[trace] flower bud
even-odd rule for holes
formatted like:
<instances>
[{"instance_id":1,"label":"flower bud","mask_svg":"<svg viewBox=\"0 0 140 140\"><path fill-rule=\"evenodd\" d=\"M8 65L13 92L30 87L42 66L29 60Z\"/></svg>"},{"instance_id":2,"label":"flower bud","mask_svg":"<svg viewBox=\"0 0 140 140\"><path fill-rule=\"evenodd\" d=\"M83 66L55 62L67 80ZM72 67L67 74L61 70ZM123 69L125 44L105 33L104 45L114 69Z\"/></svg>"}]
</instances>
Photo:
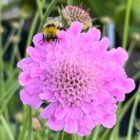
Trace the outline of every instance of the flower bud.
<instances>
[{"instance_id":1,"label":"flower bud","mask_svg":"<svg viewBox=\"0 0 140 140\"><path fill-rule=\"evenodd\" d=\"M41 124L38 118L37 117L33 117L32 120L32 125L35 130L40 130L41 128Z\"/></svg>"},{"instance_id":2,"label":"flower bud","mask_svg":"<svg viewBox=\"0 0 140 140\"><path fill-rule=\"evenodd\" d=\"M84 24L83 29L85 30L91 27L92 25L92 20L88 12L81 8L77 6L66 6L62 11L62 15L68 24L69 25L73 24L72 23L72 22L77 21L78 21Z\"/></svg>"}]
</instances>

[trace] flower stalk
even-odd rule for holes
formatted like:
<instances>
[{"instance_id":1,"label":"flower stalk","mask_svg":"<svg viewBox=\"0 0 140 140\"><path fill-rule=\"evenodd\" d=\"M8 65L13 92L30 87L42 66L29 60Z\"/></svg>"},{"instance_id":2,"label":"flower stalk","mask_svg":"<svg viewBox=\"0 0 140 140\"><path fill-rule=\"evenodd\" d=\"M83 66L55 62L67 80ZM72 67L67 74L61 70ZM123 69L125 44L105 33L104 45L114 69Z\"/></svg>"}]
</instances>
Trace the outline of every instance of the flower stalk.
<instances>
[{"instance_id":1,"label":"flower stalk","mask_svg":"<svg viewBox=\"0 0 140 140\"><path fill-rule=\"evenodd\" d=\"M125 16L124 27L123 36L122 45L125 50L127 46L128 37L129 33L129 25L130 19L130 15L132 4L132 0L127 0L127 3Z\"/></svg>"},{"instance_id":2,"label":"flower stalk","mask_svg":"<svg viewBox=\"0 0 140 140\"><path fill-rule=\"evenodd\" d=\"M134 123L136 111L140 98L139 93L140 95L140 87L138 91L136 92L138 93L134 93L137 95L135 98L134 104L132 110L129 123L128 131L126 140L131 140L132 138L132 134Z\"/></svg>"},{"instance_id":3,"label":"flower stalk","mask_svg":"<svg viewBox=\"0 0 140 140\"><path fill-rule=\"evenodd\" d=\"M52 1L49 6L48 6L46 11L44 15L38 30L38 32L41 32L44 24L45 23L47 18L50 14L53 9L56 5L58 1L59 0L52 0Z\"/></svg>"}]
</instances>

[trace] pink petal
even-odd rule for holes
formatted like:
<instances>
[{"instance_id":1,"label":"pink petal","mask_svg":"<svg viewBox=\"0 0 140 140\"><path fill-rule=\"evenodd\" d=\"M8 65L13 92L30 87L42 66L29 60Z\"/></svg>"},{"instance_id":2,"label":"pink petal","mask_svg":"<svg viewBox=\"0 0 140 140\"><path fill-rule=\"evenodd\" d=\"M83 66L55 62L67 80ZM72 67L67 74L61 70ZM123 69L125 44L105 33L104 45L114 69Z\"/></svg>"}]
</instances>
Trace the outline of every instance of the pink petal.
<instances>
[{"instance_id":1,"label":"pink petal","mask_svg":"<svg viewBox=\"0 0 140 140\"><path fill-rule=\"evenodd\" d=\"M42 50L37 48L29 47L27 48L27 52L31 57L34 61L38 62L45 61L46 57L45 59L45 52Z\"/></svg>"},{"instance_id":2,"label":"pink petal","mask_svg":"<svg viewBox=\"0 0 140 140\"><path fill-rule=\"evenodd\" d=\"M33 108L38 109L42 103L42 102L38 96L37 94L32 94L32 95L27 93L24 89L20 91L20 98L23 103L23 104L32 106Z\"/></svg>"},{"instance_id":3,"label":"pink petal","mask_svg":"<svg viewBox=\"0 0 140 140\"><path fill-rule=\"evenodd\" d=\"M76 133L78 129L78 125L77 120L69 118L68 116L65 121L64 131L68 133Z\"/></svg>"},{"instance_id":4,"label":"pink petal","mask_svg":"<svg viewBox=\"0 0 140 140\"><path fill-rule=\"evenodd\" d=\"M130 93L131 91L135 89L135 83L133 79L129 78L128 78L124 81L124 85L126 92L126 93Z\"/></svg>"},{"instance_id":5,"label":"pink petal","mask_svg":"<svg viewBox=\"0 0 140 140\"><path fill-rule=\"evenodd\" d=\"M75 35L73 36L80 34L81 31L83 27L83 24L79 22L75 21L76 22L73 22L69 29L66 31L71 35Z\"/></svg>"},{"instance_id":6,"label":"pink petal","mask_svg":"<svg viewBox=\"0 0 140 140\"><path fill-rule=\"evenodd\" d=\"M28 69L28 65L32 62L31 58L25 58L21 60L17 63L17 66L23 70L24 70Z\"/></svg>"},{"instance_id":7,"label":"pink petal","mask_svg":"<svg viewBox=\"0 0 140 140\"><path fill-rule=\"evenodd\" d=\"M56 103L52 103L49 105L42 111L41 116L42 118L47 119L51 118L55 111L58 104Z\"/></svg>"},{"instance_id":8,"label":"pink petal","mask_svg":"<svg viewBox=\"0 0 140 140\"><path fill-rule=\"evenodd\" d=\"M55 131L59 131L63 129L64 125L64 122L62 121L57 120L53 117L48 120L48 124L49 128L50 128Z\"/></svg>"},{"instance_id":9,"label":"pink petal","mask_svg":"<svg viewBox=\"0 0 140 140\"><path fill-rule=\"evenodd\" d=\"M87 34L91 36L88 37L93 39L91 40L98 41L100 39L101 35L101 33L99 29L95 28L90 28L87 33Z\"/></svg>"},{"instance_id":10,"label":"pink petal","mask_svg":"<svg viewBox=\"0 0 140 140\"><path fill-rule=\"evenodd\" d=\"M51 102L57 101L56 100L52 91L48 91L44 93L42 93L41 92L39 96L41 100L43 100Z\"/></svg>"},{"instance_id":11,"label":"pink petal","mask_svg":"<svg viewBox=\"0 0 140 140\"><path fill-rule=\"evenodd\" d=\"M107 37L103 37L100 41L99 44L101 52L103 50L107 50L107 49L109 46L109 39Z\"/></svg>"},{"instance_id":12,"label":"pink petal","mask_svg":"<svg viewBox=\"0 0 140 140\"><path fill-rule=\"evenodd\" d=\"M26 71L22 72L19 76L19 83L23 86L24 86L31 83L32 81L32 80L28 72Z\"/></svg>"},{"instance_id":13,"label":"pink petal","mask_svg":"<svg viewBox=\"0 0 140 140\"><path fill-rule=\"evenodd\" d=\"M66 115L67 111L64 107L61 106L63 105L59 105L56 109L55 114L55 118L57 118L57 120L61 120L64 119L65 115Z\"/></svg>"},{"instance_id":14,"label":"pink petal","mask_svg":"<svg viewBox=\"0 0 140 140\"><path fill-rule=\"evenodd\" d=\"M49 44L45 42L47 41L43 41L43 34L41 33L37 33L33 38L33 42L36 47L38 47L42 48L47 47L45 46Z\"/></svg>"},{"instance_id":15,"label":"pink petal","mask_svg":"<svg viewBox=\"0 0 140 140\"><path fill-rule=\"evenodd\" d=\"M122 48L120 47L116 49L112 49L111 48L110 53L112 56L114 62L115 60L117 64L121 65L125 64L124 63L128 58L128 53Z\"/></svg>"},{"instance_id":16,"label":"pink petal","mask_svg":"<svg viewBox=\"0 0 140 140\"><path fill-rule=\"evenodd\" d=\"M101 123L104 127L111 128L115 125L115 124L117 120L116 117L116 115L108 115L104 116L104 119L103 117Z\"/></svg>"},{"instance_id":17,"label":"pink petal","mask_svg":"<svg viewBox=\"0 0 140 140\"><path fill-rule=\"evenodd\" d=\"M71 116L71 119L76 119L82 116L82 113L79 107L73 107L71 110L71 114L70 112Z\"/></svg>"}]
</instances>

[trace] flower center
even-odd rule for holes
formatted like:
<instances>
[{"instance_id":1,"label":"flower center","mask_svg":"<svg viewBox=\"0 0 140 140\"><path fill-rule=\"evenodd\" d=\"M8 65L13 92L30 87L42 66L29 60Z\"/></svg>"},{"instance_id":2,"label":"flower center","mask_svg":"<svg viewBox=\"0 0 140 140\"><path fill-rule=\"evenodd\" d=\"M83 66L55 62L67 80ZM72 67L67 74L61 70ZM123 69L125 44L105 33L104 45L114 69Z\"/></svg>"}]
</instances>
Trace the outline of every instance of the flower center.
<instances>
[{"instance_id":1,"label":"flower center","mask_svg":"<svg viewBox=\"0 0 140 140\"><path fill-rule=\"evenodd\" d=\"M88 91L91 85L91 79L92 79L91 75L88 70L82 67L83 66L78 66L73 64L63 63L62 63L54 70L53 77L51 76L53 78L49 78L52 84L54 85L55 89L52 90L56 92L54 93L57 93L57 97L66 102L70 103L71 105L77 103L75 104L82 102L83 98L87 95L87 89Z\"/></svg>"},{"instance_id":2,"label":"flower center","mask_svg":"<svg viewBox=\"0 0 140 140\"><path fill-rule=\"evenodd\" d=\"M57 78L56 76L57 83L57 87L59 90L60 91L64 92L69 95L73 96L77 96L78 94L78 97L81 93L82 92L86 90L88 83L90 79L87 79L87 77L84 77L84 72L82 70L75 66L65 66L67 67L62 67L58 73Z\"/></svg>"}]
</instances>

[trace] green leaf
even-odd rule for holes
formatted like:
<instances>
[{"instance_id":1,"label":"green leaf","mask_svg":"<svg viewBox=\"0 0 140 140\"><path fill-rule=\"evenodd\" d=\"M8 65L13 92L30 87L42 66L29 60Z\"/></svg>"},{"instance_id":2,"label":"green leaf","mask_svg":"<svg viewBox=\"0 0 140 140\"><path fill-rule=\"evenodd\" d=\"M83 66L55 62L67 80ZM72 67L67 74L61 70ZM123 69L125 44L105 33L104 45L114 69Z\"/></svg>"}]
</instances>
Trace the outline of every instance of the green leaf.
<instances>
[{"instance_id":1,"label":"green leaf","mask_svg":"<svg viewBox=\"0 0 140 140\"><path fill-rule=\"evenodd\" d=\"M6 132L8 137L9 137L9 140L15 140L14 136L13 135L13 131L12 133L11 129L8 124L6 120L3 116L4 115L0 115L0 119L4 129L5 129Z\"/></svg>"}]
</instances>

